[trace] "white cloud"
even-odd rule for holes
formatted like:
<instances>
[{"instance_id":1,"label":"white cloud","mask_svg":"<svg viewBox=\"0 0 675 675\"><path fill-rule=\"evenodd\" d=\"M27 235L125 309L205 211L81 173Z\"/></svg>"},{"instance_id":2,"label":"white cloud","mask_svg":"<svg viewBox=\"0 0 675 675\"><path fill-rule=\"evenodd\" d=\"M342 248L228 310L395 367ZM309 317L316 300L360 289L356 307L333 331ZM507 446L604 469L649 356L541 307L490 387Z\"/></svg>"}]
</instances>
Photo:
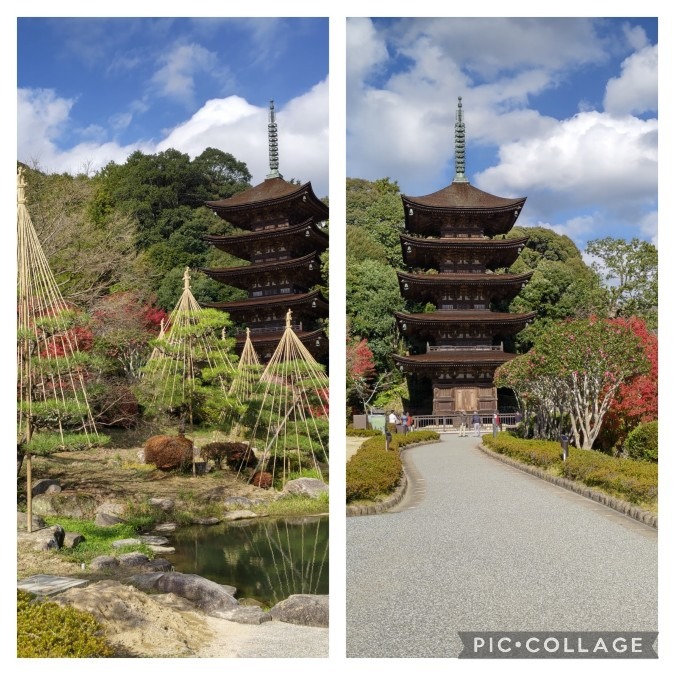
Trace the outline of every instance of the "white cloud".
<instances>
[{"instance_id":1,"label":"white cloud","mask_svg":"<svg viewBox=\"0 0 675 675\"><path fill-rule=\"evenodd\" d=\"M254 183L261 182L269 171L267 140L267 108L254 106L238 96L209 100L189 120L171 130L158 142L140 141L124 146L111 142L104 143L82 142L64 151L54 143L59 131L68 123L72 100L57 97L52 90L19 90L18 135L18 159L31 164L37 161L43 171L78 173L84 169L97 171L111 161L123 163L134 150L152 154L173 147L194 157L208 147L214 147L230 153L247 164L253 176ZM328 194L328 83L327 79L277 110L279 133L280 169L286 179L297 178L305 182L311 180L318 197Z\"/></svg>"},{"instance_id":2,"label":"white cloud","mask_svg":"<svg viewBox=\"0 0 675 675\"><path fill-rule=\"evenodd\" d=\"M155 72L152 78L152 84L156 87L159 94L189 104L193 102L195 85L194 79L196 75L202 72L212 72L217 65L217 57L214 53L199 45L193 43L171 48L169 52L163 55L159 60L162 65L160 69Z\"/></svg>"},{"instance_id":3,"label":"white cloud","mask_svg":"<svg viewBox=\"0 0 675 675\"><path fill-rule=\"evenodd\" d=\"M619 77L610 79L607 84L604 102L604 107L607 112L617 115L638 114L657 110L658 100L658 45L650 45L634 53L624 60L621 66L622 71Z\"/></svg>"},{"instance_id":4,"label":"white cloud","mask_svg":"<svg viewBox=\"0 0 675 675\"><path fill-rule=\"evenodd\" d=\"M479 187L498 194L542 194L555 192L559 201L558 208L565 208L565 202L573 201L578 208L600 202L613 207L624 206L653 198L657 177L657 121L626 117L619 118L596 112L583 112L559 123L544 135L532 135L527 139L505 144L500 148L498 165L489 168L477 176L476 182Z\"/></svg>"},{"instance_id":5,"label":"white cloud","mask_svg":"<svg viewBox=\"0 0 675 675\"><path fill-rule=\"evenodd\" d=\"M347 75L348 82L358 85L359 81L366 76L381 63L388 59L388 52L384 38L376 32L371 20L367 18L353 18L348 20L348 27L346 35Z\"/></svg>"},{"instance_id":6,"label":"white cloud","mask_svg":"<svg viewBox=\"0 0 675 675\"><path fill-rule=\"evenodd\" d=\"M28 163L41 162L55 153L56 147L54 141L67 123L74 100L58 97L52 89L31 89L19 88L18 93L18 104L17 115L19 127L18 142L18 155L21 160Z\"/></svg>"}]
</instances>

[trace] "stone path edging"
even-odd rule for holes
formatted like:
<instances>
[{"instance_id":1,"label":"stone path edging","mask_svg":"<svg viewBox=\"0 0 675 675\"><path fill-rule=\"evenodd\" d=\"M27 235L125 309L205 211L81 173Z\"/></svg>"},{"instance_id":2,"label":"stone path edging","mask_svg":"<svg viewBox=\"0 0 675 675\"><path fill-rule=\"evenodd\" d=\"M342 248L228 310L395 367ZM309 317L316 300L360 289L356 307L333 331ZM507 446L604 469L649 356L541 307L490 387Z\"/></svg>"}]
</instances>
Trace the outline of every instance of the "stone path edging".
<instances>
[{"instance_id":1,"label":"stone path edging","mask_svg":"<svg viewBox=\"0 0 675 675\"><path fill-rule=\"evenodd\" d=\"M394 492L383 501L365 505L351 505L346 507L346 513L347 517L365 515L373 515L380 514L387 511L400 503L406 492L408 485L408 480L406 475L404 466L399 484ZM440 443L441 439L436 440L424 441L408 445L403 448L401 452L420 446Z\"/></svg>"},{"instance_id":2,"label":"stone path edging","mask_svg":"<svg viewBox=\"0 0 675 675\"><path fill-rule=\"evenodd\" d=\"M658 516L628 502L595 490L589 487L566 478L552 475L537 467L523 464L507 456L495 452L481 444L479 448L486 455L511 466L515 468L563 488L574 492L584 497L595 501L651 527L658 529Z\"/></svg>"}]
</instances>

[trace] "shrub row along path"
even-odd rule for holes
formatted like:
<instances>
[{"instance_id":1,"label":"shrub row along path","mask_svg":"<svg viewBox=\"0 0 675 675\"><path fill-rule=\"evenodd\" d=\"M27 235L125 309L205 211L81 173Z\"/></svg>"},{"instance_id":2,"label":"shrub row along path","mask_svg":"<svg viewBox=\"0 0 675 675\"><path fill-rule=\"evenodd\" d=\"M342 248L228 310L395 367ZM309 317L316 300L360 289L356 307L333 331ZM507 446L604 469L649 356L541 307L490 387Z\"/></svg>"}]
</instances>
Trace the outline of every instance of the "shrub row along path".
<instances>
[{"instance_id":1,"label":"shrub row along path","mask_svg":"<svg viewBox=\"0 0 675 675\"><path fill-rule=\"evenodd\" d=\"M353 657L454 657L462 650L457 631L570 631L577 630L650 631L657 630L657 531L599 504L517 470L481 453L477 438L444 437L441 443L408 450L404 457L410 482L408 493L393 513L347 518L347 655Z\"/></svg>"}]
</instances>

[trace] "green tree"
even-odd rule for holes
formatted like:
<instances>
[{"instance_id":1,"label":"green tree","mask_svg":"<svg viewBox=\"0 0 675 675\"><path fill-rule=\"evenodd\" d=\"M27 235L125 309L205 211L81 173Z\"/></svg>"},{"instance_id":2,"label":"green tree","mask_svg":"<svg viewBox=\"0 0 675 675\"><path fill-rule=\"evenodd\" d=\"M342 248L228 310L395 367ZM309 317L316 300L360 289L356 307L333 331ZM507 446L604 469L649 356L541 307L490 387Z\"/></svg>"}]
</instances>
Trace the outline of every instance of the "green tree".
<instances>
[{"instance_id":1,"label":"green tree","mask_svg":"<svg viewBox=\"0 0 675 675\"><path fill-rule=\"evenodd\" d=\"M399 187L397 183L385 178L372 182L361 179L351 179L347 178L347 186L346 221L348 226L360 227L368 238L379 244L385 250L388 262L396 268L401 268L403 264L400 242L399 233L403 231L403 213Z\"/></svg>"},{"instance_id":2,"label":"green tree","mask_svg":"<svg viewBox=\"0 0 675 675\"><path fill-rule=\"evenodd\" d=\"M392 267L373 260L366 260L354 263L348 262L346 274L347 309L351 333L356 337L367 339L375 360L376 369L379 373L392 369L391 354L395 352L398 344L395 326L394 312L404 310L404 301L400 295L397 277Z\"/></svg>"},{"instance_id":3,"label":"green tree","mask_svg":"<svg viewBox=\"0 0 675 675\"><path fill-rule=\"evenodd\" d=\"M592 266L604 279L609 298L609 313L611 317L636 315L645 319L650 328L657 327L658 281L658 252L653 244L634 238L630 241L608 237L587 242L586 253L598 259Z\"/></svg>"},{"instance_id":4,"label":"green tree","mask_svg":"<svg viewBox=\"0 0 675 675\"><path fill-rule=\"evenodd\" d=\"M627 326L606 320L586 319L555 324L537 339L534 347L527 355L518 357L505 368L498 371L498 386L509 386L522 396L530 395L534 387L542 385L554 395L567 415L577 447L591 448L600 431L605 416L622 384L631 378L648 370L649 364L640 340ZM550 415L556 413L549 406Z\"/></svg>"}]
</instances>

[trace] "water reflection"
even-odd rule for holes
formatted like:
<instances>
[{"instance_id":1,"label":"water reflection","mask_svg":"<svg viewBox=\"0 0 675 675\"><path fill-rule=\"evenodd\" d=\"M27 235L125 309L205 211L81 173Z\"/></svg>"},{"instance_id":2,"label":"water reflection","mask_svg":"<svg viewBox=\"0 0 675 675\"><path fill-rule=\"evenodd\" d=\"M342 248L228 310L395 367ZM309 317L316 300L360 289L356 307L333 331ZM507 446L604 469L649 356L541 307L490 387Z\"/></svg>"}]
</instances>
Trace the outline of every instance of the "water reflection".
<instances>
[{"instance_id":1,"label":"water reflection","mask_svg":"<svg viewBox=\"0 0 675 675\"><path fill-rule=\"evenodd\" d=\"M328 516L285 519L269 519L238 521L231 524L212 527L198 526L178 530L172 538L177 553L170 558L177 571L198 574L219 583L234 586L238 589L237 598L252 598L270 606L292 595L301 593L328 594Z\"/></svg>"}]
</instances>

